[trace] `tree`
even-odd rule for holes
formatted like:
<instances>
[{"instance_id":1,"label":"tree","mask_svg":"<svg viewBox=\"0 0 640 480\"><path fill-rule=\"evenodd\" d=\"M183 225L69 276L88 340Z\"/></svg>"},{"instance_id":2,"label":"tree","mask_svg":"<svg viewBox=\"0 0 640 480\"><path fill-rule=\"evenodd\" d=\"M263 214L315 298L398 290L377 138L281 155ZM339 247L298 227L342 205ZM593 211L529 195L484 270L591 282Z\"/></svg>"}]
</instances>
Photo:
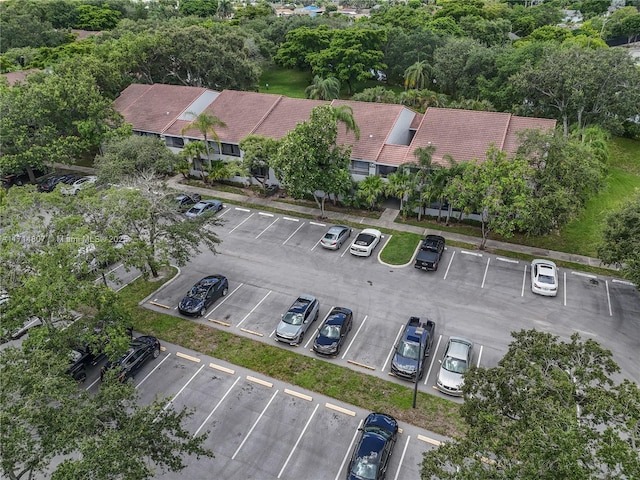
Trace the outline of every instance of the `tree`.
<instances>
[{"instance_id":1,"label":"tree","mask_svg":"<svg viewBox=\"0 0 640 480\"><path fill-rule=\"evenodd\" d=\"M429 80L430 67L426 60L422 60L413 64L406 69L404 73L404 84L405 90L409 88L418 90L422 90L426 87Z\"/></svg>"},{"instance_id":2,"label":"tree","mask_svg":"<svg viewBox=\"0 0 640 480\"><path fill-rule=\"evenodd\" d=\"M312 84L305 89L305 94L307 98L319 100L331 100L339 98L340 90L340 83L338 79L334 77L323 78L318 75L314 76Z\"/></svg>"},{"instance_id":3,"label":"tree","mask_svg":"<svg viewBox=\"0 0 640 480\"><path fill-rule=\"evenodd\" d=\"M94 163L99 178L103 181L111 183L119 183L132 176L149 174L162 176L172 173L178 160L177 156L168 149L164 141L159 138L143 136L132 135L111 140L104 144L102 154L97 156Z\"/></svg>"},{"instance_id":4,"label":"tree","mask_svg":"<svg viewBox=\"0 0 640 480\"><path fill-rule=\"evenodd\" d=\"M338 121L346 126L347 132L351 131L357 139L359 132L350 107L344 105L336 108L329 105L321 105L313 109L309 120L299 124L280 141L278 151L271 164L280 182L294 198L301 198L307 195L313 195L323 218L325 213L324 207L327 198L333 193L336 197L347 193L351 187L351 176L348 169L350 162L351 146L336 145L338 133Z\"/></svg>"},{"instance_id":5,"label":"tree","mask_svg":"<svg viewBox=\"0 0 640 480\"><path fill-rule=\"evenodd\" d=\"M350 29L332 31L329 46L317 52L307 54L307 59L312 68L313 74L325 77L334 76L342 83L347 85L349 95L353 90L354 82L372 79L372 71L383 71L387 66L382 62L383 54L381 50L382 45L386 40L386 32L382 30L369 30L352 28Z\"/></svg>"},{"instance_id":6,"label":"tree","mask_svg":"<svg viewBox=\"0 0 640 480\"><path fill-rule=\"evenodd\" d=\"M386 185L379 175L370 175L360 182L357 183L356 198L365 203L365 204L369 210L373 210L379 207L381 197L384 193L386 189Z\"/></svg>"},{"instance_id":7,"label":"tree","mask_svg":"<svg viewBox=\"0 0 640 480\"><path fill-rule=\"evenodd\" d=\"M256 135L249 135L240 141L239 147L243 152L242 160L244 169L266 190L267 182L269 177L270 161L277 153L279 144L278 140L268 137Z\"/></svg>"},{"instance_id":8,"label":"tree","mask_svg":"<svg viewBox=\"0 0 640 480\"><path fill-rule=\"evenodd\" d=\"M180 157L185 159L187 163L187 167L183 174L186 179L192 168L201 167L202 155L206 154L206 144L202 141L196 140L187 142L179 154Z\"/></svg>"},{"instance_id":9,"label":"tree","mask_svg":"<svg viewBox=\"0 0 640 480\"><path fill-rule=\"evenodd\" d=\"M327 25L322 25L315 28L311 28L305 26L289 31L286 36L286 41L282 44L274 58L275 62L285 67L304 70L310 67L310 58L312 54L318 53L327 48L329 45L332 34Z\"/></svg>"},{"instance_id":10,"label":"tree","mask_svg":"<svg viewBox=\"0 0 640 480\"><path fill-rule=\"evenodd\" d=\"M153 479L155 469L177 471L184 469L186 455L212 456L211 452L202 447L207 434L195 438L182 426L191 414L184 410L178 412L173 407L163 408L167 401L159 399L146 406L139 405L137 393L133 385L113 381L104 383L95 395L77 387L77 383L64 371L68 368L67 348L57 349L61 333L51 332L48 336L30 335L28 345L21 349L10 347L0 352L0 367L3 373L0 395L0 433L3 443L0 453L0 467L4 476L13 480L28 478L40 474L54 479L81 478L98 480L117 479Z\"/></svg>"},{"instance_id":11,"label":"tree","mask_svg":"<svg viewBox=\"0 0 640 480\"><path fill-rule=\"evenodd\" d=\"M210 164L210 150L208 137L211 136L218 146L218 151L221 152L221 147L219 138L216 129L220 127L226 127L226 124L216 116L202 111L199 115L192 112L186 112L193 117L193 120L182 129L181 133L183 136L191 130L195 129L203 136L206 155L206 159ZM207 181L204 171L202 159L198 158L198 162L203 180Z\"/></svg>"},{"instance_id":12,"label":"tree","mask_svg":"<svg viewBox=\"0 0 640 480\"><path fill-rule=\"evenodd\" d=\"M637 113L637 106L640 102L640 74L631 57L624 50L604 48L594 50L573 46L568 48L554 47L547 47L544 57L535 67L531 65L524 67L514 80L520 89L522 94L530 102L532 114L557 117L562 124L565 137L569 135L569 127L574 123L579 130L596 123L612 132L622 131L624 120Z\"/></svg>"},{"instance_id":13,"label":"tree","mask_svg":"<svg viewBox=\"0 0 640 480\"><path fill-rule=\"evenodd\" d=\"M626 380L616 385L612 376L620 371L610 352L591 339L584 340L576 333L566 342L551 334L532 330L512 333L514 340L496 368L473 368L465 374L463 390L465 401L461 407L461 414L468 425L465 437L448 442L424 455L421 478L426 479L449 479L472 478L477 479L516 478L526 480L542 480L600 478L636 479L640 465L640 429L640 391L635 383Z\"/></svg>"},{"instance_id":14,"label":"tree","mask_svg":"<svg viewBox=\"0 0 640 480\"><path fill-rule=\"evenodd\" d=\"M233 15L234 11L233 6L229 0L220 0L218 3L218 7L216 13L218 17L225 19L229 18Z\"/></svg>"},{"instance_id":15,"label":"tree","mask_svg":"<svg viewBox=\"0 0 640 480\"><path fill-rule=\"evenodd\" d=\"M216 0L184 0L179 3L179 11L184 15L193 15L206 18L207 17L213 17L217 12L219 8L219 2Z\"/></svg>"},{"instance_id":16,"label":"tree","mask_svg":"<svg viewBox=\"0 0 640 480\"><path fill-rule=\"evenodd\" d=\"M77 22L75 26L76 28L94 31L109 30L116 26L120 18L121 14L119 11L110 9L106 4L99 7L92 5L78 5L76 8Z\"/></svg>"},{"instance_id":17,"label":"tree","mask_svg":"<svg viewBox=\"0 0 640 480\"><path fill-rule=\"evenodd\" d=\"M400 166L396 171L388 175L388 182L386 192L400 199L400 210L404 219L407 215L407 207L410 203L411 196L415 193L416 185L416 177L410 173L409 168Z\"/></svg>"},{"instance_id":18,"label":"tree","mask_svg":"<svg viewBox=\"0 0 640 480\"><path fill-rule=\"evenodd\" d=\"M640 288L640 193L636 192L634 196L607 216L603 234L603 243L598 249L598 253L603 262L607 264L614 264L620 266L625 277L636 284L637 288Z\"/></svg>"}]
</instances>

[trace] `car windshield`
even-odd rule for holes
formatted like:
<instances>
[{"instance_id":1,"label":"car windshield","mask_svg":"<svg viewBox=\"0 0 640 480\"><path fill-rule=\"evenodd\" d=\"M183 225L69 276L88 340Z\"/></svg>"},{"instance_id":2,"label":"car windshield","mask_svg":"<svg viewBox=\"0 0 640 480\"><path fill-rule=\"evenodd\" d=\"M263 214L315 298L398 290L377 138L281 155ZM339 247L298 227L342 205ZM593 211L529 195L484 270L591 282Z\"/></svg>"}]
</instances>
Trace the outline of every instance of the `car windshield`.
<instances>
[{"instance_id":1,"label":"car windshield","mask_svg":"<svg viewBox=\"0 0 640 480\"><path fill-rule=\"evenodd\" d=\"M293 325L301 325L303 322L303 315L299 313L288 312L284 315L283 320L284 322Z\"/></svg>"},{"instance_id":2,"label":"car windshield","mask_svg":"<svg viewBox=\"0 0 640 480\"><path fill-rule=\"evenodd\" d=\"M418 360L419 356L419 346L417 343L402 341L398 347L398 353L402 356L409 359Z\"/></svg>"},{"instance_id":3,"label":"car windshield","mask_svg":"<svg viewBox=\"0 0 640 480\"><path fill-rule=\"evenodd\" d=\"M356 244L361 245L369 245L373 242L375 237L373 235L365 234L361 234L357 237Z\"/></svg>"},{"instance_id":4,"label":"car windshield","mask_svg":"<svg viewBox=\"0 0 640 480\"><path fill-rule=\"evenodd\" d=\"M467 364L465 360L459 359L452 357L446 357L444 360L442 365L444 369L454 373L462 374L462 373L466 372L467 368Z\"/></svg>"},{"instance_id":5,"label":"car windshield","mask_svg":"<svg viewBox=\"0 0 640 480\"><path fill-rule=\"evenodd\" d=\"M379 460L379 456L377 452L371 452L370 455L359 457L355 459L351 472L355 476L362 479L371 480L377 479L376 478Z\"/></svg>"},{"instance_id":6,"label":"car windshield","mask_svg":"<svg viewBox=\"0 0 640 480\"><path fill-rule=\"evenodd\" d=\"M335 325L324 325L319 333L323 336L332 339L338 339L340 336L340 327Z\"/></svg>"},{"instance_id":7,"label":"car windshield","mask_svg":"<svg viewBox=\"0 0 640 480\"><path fill-rule=\"evenodd\" d=\"M195 285L191 290L188 295L189 297L199 299L204 299L208 290L209 289L199 285Z\"/></svg>"},{"instance_id":8,"label":"car windshield","mask_svg":"<svg viewBox=\"0 0 640 480\"><path fill-rule=\"evenodd\" d=\"M332 240L338 237L336 236L338 235L331 233L329 233L329 232L325 234L324 239L328 240Z\"/></svg>"}]
</instances>

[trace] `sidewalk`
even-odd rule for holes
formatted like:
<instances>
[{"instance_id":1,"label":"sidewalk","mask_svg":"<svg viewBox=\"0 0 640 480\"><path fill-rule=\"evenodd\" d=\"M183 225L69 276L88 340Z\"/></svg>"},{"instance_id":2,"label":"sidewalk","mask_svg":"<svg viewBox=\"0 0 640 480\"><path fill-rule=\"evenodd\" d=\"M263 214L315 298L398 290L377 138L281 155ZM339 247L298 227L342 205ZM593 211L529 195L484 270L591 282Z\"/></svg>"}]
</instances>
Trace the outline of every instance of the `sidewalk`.
<instances>
[{"instance_id":1,"label":"sidewalk","mask_svg":"<svg viewBox=\"0 0 640 480\"><path fill-rule=\"evenodd\" d=\"M415 233L419 235L434 234L439 234L451 240L467 243L478 247L480 243L480 238L432 229L428 229L394 222L400 211L386 207L379 219L349 215L337 212L327 212L330 222L339 223L346 221L353 223L360 223L368 226ZM196 187L180 183L182 176L176 175L167 181L167 185L178 190L209 196L214 196L220 199L253 204L258 208L262 205L296 213L300 213L313 216L319 216L319 209L310 207L296 205L279 201L276 197L261 198L220 191L210 188ZM576 263L595 267L608 268L598 259L589 257L499 241L489 239L486 243L487 250L503 250L523 253L535 256Z\"/></svg>"}]
</instances>

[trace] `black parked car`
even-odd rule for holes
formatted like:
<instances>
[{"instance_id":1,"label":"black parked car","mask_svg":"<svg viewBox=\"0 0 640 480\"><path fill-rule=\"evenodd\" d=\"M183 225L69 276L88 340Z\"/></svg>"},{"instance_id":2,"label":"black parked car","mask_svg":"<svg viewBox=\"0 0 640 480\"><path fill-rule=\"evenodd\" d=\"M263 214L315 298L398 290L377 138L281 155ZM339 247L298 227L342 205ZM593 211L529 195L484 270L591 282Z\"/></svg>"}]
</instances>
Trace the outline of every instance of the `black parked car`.
<instances>
[{"instance_id":1,"label":"black parked car","mask_svg":"<svg viewBox=\"0 0 640 480\"><path fill-rule=\"evenodd\" d=\"M379 413L370 413L364 422L359 439L354 449L347 473L347 480L380 480L384 479L397 437L398 431L398 423L393 417Z\"/></svg>"},{"instance_id":2,"label":"black parked car","mask_svg":"<svg viewBox=\"0 0 640 480\"><path fill-rule=\"evenodd\" d=\"M212 275L202 279L194 285L188 293L180 302L178 308L180 313L192 316L204 316L207 310L217 299L226 295L228 291L228 282L227 278L221 275Z\"/></svg>"},{"instance_id":3,"label":"black parked car","mask_svg":"<svg viewBox=\"0 0 640 480\"><path fill-rule=\"evenodd\" d=\"M338 355L344 343L348 333L352 327L352 322L353 314L351 310L343 307L334 307L331 311L322 325L314 341L313 348L314 352L321 355L328 355L333 356Z\"/></svg>"},{"instance_id":4,"label":"black parked car","mask_svg":"<svg viewBox=\"0 0 640 480\"><path fill-rule=\"evenodd\" d=\"M185 211L189 209L193 205L197 204L201 200L201 196L196 193L186 194L185 192L174 197L174 201L175 203L181 211Z\"/></svg>"},{"instance_id":5,"label":"black parked car","mask_svg":"<svg viewBox=\"0 0 640 480\"><path fill-rule=\"evenodd\" d=\"M117 377L119 381L123 382L130 378L134 377L137 372L148 360L157 358L160 354L160 343L158 339L152 336L141 336L136 338L131 342L129 350L120 358L113 362L109 361L106 365L102 367L100 374L101 381L108 370L113 369L117 369Z\"/></svg>"},{"instance_id":6,"label":"black parked car","mask_svg":"<svg viewBox=\"0 0 640 480\"><path fill-rule=\"evenodd\" d=\"M62 183L70 185L81 177L73 174L67 174L65 175L55 175L47 178L41 182L38 186L38 191L47 193L52 192L59 183Z\"/></svg>"}]
</instances>

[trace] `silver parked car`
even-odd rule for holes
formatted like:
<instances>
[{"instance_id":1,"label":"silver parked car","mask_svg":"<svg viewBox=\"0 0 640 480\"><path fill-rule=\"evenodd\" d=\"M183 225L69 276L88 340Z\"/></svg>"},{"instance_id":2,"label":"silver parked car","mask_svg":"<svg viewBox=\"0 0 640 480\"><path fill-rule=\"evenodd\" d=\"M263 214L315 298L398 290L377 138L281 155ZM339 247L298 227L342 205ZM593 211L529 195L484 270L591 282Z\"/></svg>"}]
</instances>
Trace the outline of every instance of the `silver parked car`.
<instances>
[{"instance_id":1,"label":"silver parked car","mask_svg":"<svg viewBox=\"0 0 640 480\"><path fill-rule=\"evenodd\" d=\"M470 368L473 348L473 342L467 338L451 336L447 342L437 379L436 384L437 389L444 393L454 396L462 396L463 374Z\"/></svg>"},{"instance_id":2,"label":"silver parked car","mask_svg":"<svg viewBox=\"0 0 640 480\"><path fill-rule=\"evenodd\" d=\"M321 240L320 243L323 248L329 249L336 250L340 249L343 243L350 237L352 230L351 228L343 225L337 225L330 228Z\"/></svg>"},{"instance_id":3,"label":"silver parked car","mask_svg":"<svg viewBox=\"0 0 640 480\"><path fill-rule=\"evenodd\" d=\"M540 295L549 296L556 296L558 291L558 271L555 263L548 260L536 259L531 262L531 274L532 292Z\"/></svg>"},{"instance_id":4,"label":"silver parked car","mask_svg":"<svg viewBox=\"0 0 640 480\"><path fill-rule=\"evenodd\" d=\"M317 299L310 295L304 294L299 296L288 310L282 317L276 329L275 336L276 341L287 343L291 345L297 345L302 343L305 334L312 324L319 317L319 303Z\"/></svg>"}]
</instances>

